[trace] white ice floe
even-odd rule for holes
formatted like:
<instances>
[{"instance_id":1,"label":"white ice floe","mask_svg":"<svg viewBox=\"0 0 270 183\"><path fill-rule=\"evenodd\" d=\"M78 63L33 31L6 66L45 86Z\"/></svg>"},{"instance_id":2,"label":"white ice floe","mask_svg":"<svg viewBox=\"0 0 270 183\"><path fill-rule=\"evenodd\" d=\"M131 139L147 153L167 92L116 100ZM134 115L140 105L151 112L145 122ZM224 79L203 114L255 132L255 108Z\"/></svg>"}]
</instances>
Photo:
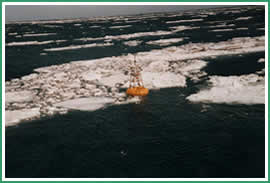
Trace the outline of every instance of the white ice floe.
<instances>
[{"instance_id":1,"label":"white ice floe","mask_svg":"<svg viewBox=\"0 0 270 183\"><path fill-rule=\"evenodd\" d=\"M177 64L179 65L175 67L175 72L179 73L184 76L189 78L193 81L199 81L201 77L208 75L205 72L201 71L207 64L207 62L200 60L195 59L193 60L189 60L185 62L181 62Z\"/></svg>"},{"instance_id":2,"label":"white ice floe","mask_svg":"<svg viewBox=\"0 0 270 183\"><path fill-rule=\"evenodd\" d=\"M194 22L203 21L203 19L191 19L187 20L183 20L171 21L169 21L165 22L168 24L181 23L190 22Z\"/></svg>"},{"instance_id":3,"label":"white ice floe","mask_svg":"<svg viewBox=\"0 0 270 183\"><path fill-rule=\"evenodd\" d=\"M222 24L210 26L207 27L210 28L214 28L227 27L233 27L236 25L234 24L230 24L222 23Z\"/></svg>"},{"instance_id":4,"label":"white ice floe","mask_svg":"<svg viewBox=\"0 0 270 183\"><path fill-rule=\"evenodd\" d=\"M106 38L102 37L93 38L91 37L82 37L84 38L79 38L74 40L83 41L96 41L103 40Z\"/></svg>"},{"instance_id":5,"label":"white ice floe","mask_svg":"<svg viewBox=\"0 0 270 183\"><path fill-rule=\"evenodd\" d=\"M125 83L127 82L129 78L128 76L123 74L124 73L113 73L111 72L109 73L113 75L111 75L107 77L104 77L99 80L101 84L105 85L106 86L115 87L117 83Z\"/></svg>"},{"instance_id":6,"label":"white ice floe","mask_svg":"<svg viewBox=\"0 0 270 183\"><path fill-rule=\"evenodd\" d=\"M16 42L6 43L6 46L18 46L33 45L43 45L47 44L56 43L64 42L67 40L50 40L48 41L32 41L20 42Z\"/></svg>"},{"instance_id":7,"label":"white ice floe","mask_svg":"<svg viewBox=\"0 0 270 183\"><path fill-rule=\"evenodd\" d=\"M86 98L82 98L74 99L62 102L55 104L56 107L62 107L70 109L88 111L94 111L104 107L108 104L110 104L114 102L114 99L107 97L90 97Z\"/></svg>"},{"instance_id":8,"label":"white ice floe","mask_svg":"<svg viewBox=\"0 0 270 183\"><path fill-rule=\"evenodd\" d=\"M32 101L35 96L35 93L32 91L19 91L17 92L9 92L5 94L5 103L10 103L15 102L19 103L24 102L28 102Z\"/></svg>"},{"instance_id":9,"label":"white ice floe","mask_svg":"<svg viewBox=\"0 0 270 183\"><path fill-rule=\"evenodd\" d=\"M183 38L171 38L169 39L163 39L152 41L145 42L147 43L145 44L155 45L164 46L169 45L175 43L181 42L185 39Z\"/></svg>"},{"instance_id":10,"label":"white ice floe","mask_svg":"<svg viewBox=\"0 0 270 183\"><path fill-rule=\"evenodd\" d=\"M129 34L124 34L113 36L109 35L104 37L107 39L113 39L111 40L120 39L127 39L140 37L147 36L155 36L168 35L173 33L170 31L157 31L153 32L141 32Z\"/></svg>"},{"instance_id":11,"label":"white ice floe","mask_svg":"<svg viewBox=\"0 0 270 183\"><path fill-rule=\"evenodd\" d=\"M149 65L144 68L144 71L153 72L167 72L169 69L169 63L168 61L156 60L158 61L154 61L149 64Z\"/></svg>"},{"instance_id":12,"label":"white ice floe","mask_svg":"<svg viewBox=\"0 0 270 183\"><path fill-rule=\"evenodd\" d=\"M174 31L172 32L178 32L182 31L187 30L199 29L201 27L197 27L183 26L175 26L171 27L168 27Z\"/></svg>"},{"instance_id":13,"label":"white ice floe","mask_svg":"<svg viewBox=\"0 0 270 183\"><path fill-rule=\"evenodd\" d=\"M236 28L236 30L248 30L250 28L244 27L239 27L241 28Z\"/></svg>"},{"instance_id":14,"label":"white ice floe","mask_svg":"<svg viewBox=\"0 0 270 183\"><path fill-rule=\"evenodd\" d=\"M209 32L224 32L233 31L235 29L217 29L213 30L209 30Z\"/></svg>"},{"instance_id":15,"label":"white ice floe","mask_svg":"<svg viewBox=\"0 0 270 183\"><path fill-rule=\"evenodd\" d=\"M250 17L241 17L234 19L237 20L247 20L253 18L249 16Z\"/></svg>"},{"instance_id":16,"label":"white ice floe","mask_svg":"<svg viewBox=\"0 0 270 183\"><path fill-rule=\"evenodd\" d=\"M125 28L132 27L132 25L124 25L120 26L114 26L108 27L111 29L121 29Z\"/></svg>"},{"instance_id":17,"label":"white ice floe","mask_svg":"<svg viewBox=\"0 0 270 183\"><path fill-rule=\"evenodd\" d=\"M134 40L132 41L127 41L123 42L124 45L131 46L137 46L141 44L142 42L143 41Z\"/></svg>"},{"instance_id":18,"label":"white ice floe","mask_svg":"<svg viewBox=\"0 0 270 183\"><path fill-rule=\"evenodd\" d=\"M214 103L223 103L254 104L265 104L265 82L264 77L259 76L255 74L250 74L248 75L222 77L224 76L211 76L209 81L210 89L204 89L195 94L188 96L187 99L193 102Z\"/></svg>"},{"instance_id":19,"label":"white ice floe","mask_svg":"<svg viewBox=\"0 0 270 183\"><path fill-rule=\"evenodd\" d=\"M19 33L15 32L13 33L8 33L8 35L17 35Z\"/></svg>"},{"instance_id":20,"label":"white ice floe","mask_svg":"<svg viewBox=\"0 0 270 183\"><path fill-rule=\"evenodd\" d=\"M102 26L94 25L92 26L88 27L90 28L100 28Z\"/></svg>"},{"instance_id":21,"label":"white ice floe","mask_svg":"<svg viewBox=\"0 0 270 183\"><path fill-rule=\"evenodd\" d=\"M57 35L57 33L38 33L36 34L24 34L23 37L35 37L44 36Z\"/></svg>"},{"instance_id":22,"label":"white ice floe","mask_svg":"<svg viewBox=\"0 0 270 183\"><path fill-rule=\"evenodd\" d=\"M64 26L56 25L42 25L42 27L51 28L62 28Z\"/></svg>"},{"instance_id":23,"label":"white ice floe","mask_svg":"<svg viewBox=\"0 0 270 183\"><path fill-rule=\"evenodd\" d=\"M258 63L264 63L265 61L265 59L264 58L260 58L258 61Z\"/></svg>"},{"instance_id":24,"label":"white ice floe","mask_svg":"<svg viewBox=\"0 0 270 183\"><path fill-rule=\"evenodd\" d=\"M146 36L158 36L174 34L176 32L172 31L156 31L154 32L141 32L129 34L113 35L108 35L104 37L98 37L96 38L88 37L76 39L77 40L84 41L88 41L105 40L105 39L116 40L122 39L124 40L128 39L141 37Z\"/></svg>"},{"instance_id":25,"label":"white ice floe","mask_svg":"<svg viewBox=\"0 0 270 183\"><path fill-rule=\"evenodd\" d=\"M232 10L230 11L225 11L224 14L232 14L230 13L234 14L241 13L243 11L237 10Z\"/></svg>"},{"instance_id":26,"label":"white ice floe","mask_svg":"<svg viewBox=\"0 0 270 183\"><path fill-rule=\"evenodd\" d=\"M167 15L166 17L170 18L173 17L183 16L183 13L176 13L178 14Z\"/></svg>"},{"instance_id":27,"label":"white ice floe","mask_svg":"<svg viewBox=\"0 0 270 183\"><path fill-rule=\"evenodd\" d=\"M52 48L44 49L44 51L59 51L72 50L84 48L100 47L112 46L114 44L112 43L102 43L100 44L96 43L92 43L92 44L76 45L69 46L65 47Z\"/></svg>"},{"instance_id":28,"label":"white ice floe","mask_svg":"<svg viewBox=\"0 0 270 183\"><path fill-rule=\"evenodd\" d=\"M64 20L43 20L27 21L21 21L17 23L24 24L36 24L40 25L45 24L60 24L71 23L84 21L81 19L66 19Z\"/></svg>"},{"instance_id":29,"label":"white ice floe","mask_svg":"<svg viewBox=\"0 0 270 183\"><path fill-rule=\"evenodd\" d=\"M167 72L160 72L162 73L154 72L144 72L142 73L143 79L143 81L146 88L153 89L167 88L174 87L185 87L186 85L186 79L183 75Z\"/></svg>"},{"instance_id":30,"label":"white ice floe","mask_svg":"<svg viewBox=\"0 0 270 183\"><path fill-rule=\"evenodd\" d=\"M11 111L7 110L5 112L5 126L10 126L17 125L20 121L27 120L39 117L40 115L40 109L38 108L34 108L30 109L15 110Z\"/></svg>"}]
</instances>

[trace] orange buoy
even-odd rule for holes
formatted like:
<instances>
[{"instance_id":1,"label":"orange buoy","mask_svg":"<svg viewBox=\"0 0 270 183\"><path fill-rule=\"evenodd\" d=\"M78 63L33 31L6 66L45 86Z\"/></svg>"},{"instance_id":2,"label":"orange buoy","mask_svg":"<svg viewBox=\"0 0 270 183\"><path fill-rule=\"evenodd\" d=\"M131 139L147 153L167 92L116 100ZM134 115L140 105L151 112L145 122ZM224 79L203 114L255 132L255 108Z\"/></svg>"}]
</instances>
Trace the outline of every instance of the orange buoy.
<instances>
[{"instance_id":1,"label":"orange buoy","mask_svg":"<svg viewBox=\"0 0 270 183\"><path fill-rule=\"evenodd\" d=\"M126 92L128 94L126 95L135 96L146 96L149 92L150 91L146 88L139 86L140 87L136 87L128 88Z\"/></svg>"},{"instance_id":2,"label":"orange buoy","mask_svg":"<svg viewBox=\"0 0 270 183\"><path fill-rule=\"evenodd\" d=\"M143 86L143 84L142 77L140 71L143 69L136 64L136 60L134 57L134 62L133 66L130 67L130 78L129 85L130 83L128 90L127 88L126 94L130 96L146 96L149 92L149 90Z\"/></svg>"}]
</instances>

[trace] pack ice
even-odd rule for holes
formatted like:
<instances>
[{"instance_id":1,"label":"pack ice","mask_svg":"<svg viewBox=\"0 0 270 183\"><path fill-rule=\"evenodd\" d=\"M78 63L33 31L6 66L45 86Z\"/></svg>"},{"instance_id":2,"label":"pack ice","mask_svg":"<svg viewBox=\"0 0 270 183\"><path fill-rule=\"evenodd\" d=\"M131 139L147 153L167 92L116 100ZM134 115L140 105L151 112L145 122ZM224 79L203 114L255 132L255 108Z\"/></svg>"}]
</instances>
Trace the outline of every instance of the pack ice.
<instances>
[{"instance_id":1,"label":"pack ice","mask_svg":"<svg viewBox=\"0 0 270 183\"><path fill-rule=\"evenodd\" d=\"M125 104L129 102L136 102L136 100L128 100L124 92L120 92L118 89L128 87L128 81L129 63L133 61L134 56L130 54L114 57L108 57L85 61L76 61L60 65L56 65L35 69L35 73L20 78L14 79L5 83L5 111L6 126L15 124L22 121L60 113L66 113L69 109L82 110L96 110L110 105L121 104ZM207 63L202 59L207 57L232 54L241 54L260 51L264 51L264 36L259 37L250 37L234 38L229 40L216 43L191 43L179 46L172 46L157 50L153 50L146 52L140 52L136 54L137 62L143 69L142 75L145 86L150 89L155 89L173 87L186 87L186 79L189 78L195 82L208 75L201 70ZM263 77L256 75L236 77L211 77L209 82L214 86L208 90L201 91L188 97L190 101L230 102L245 103L264 103L264 86ZM154 44L164 44L165 41L172 42L172 40L163 40Z\"/></svg>"}]
</instances>

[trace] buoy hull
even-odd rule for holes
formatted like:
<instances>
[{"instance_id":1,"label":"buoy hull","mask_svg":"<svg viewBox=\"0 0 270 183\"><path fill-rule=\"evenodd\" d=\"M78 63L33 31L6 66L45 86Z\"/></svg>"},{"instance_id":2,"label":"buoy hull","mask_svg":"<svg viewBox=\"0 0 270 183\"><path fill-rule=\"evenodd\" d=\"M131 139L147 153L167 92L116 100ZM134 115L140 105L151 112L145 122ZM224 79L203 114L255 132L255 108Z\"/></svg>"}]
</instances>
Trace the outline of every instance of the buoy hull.
<instances>
[{"instance_id":1,"label":"buoy hull","mask_svg":"<svg viewBox=\"0 0 270 183\"><path fill-rule=\"evenodd\" d=\"M134 96L144 96L148 95L149 91L147 88L141 87L134 87L132 88L128 88L126 92L127 95Z\"/></svg>"}]
</instances>

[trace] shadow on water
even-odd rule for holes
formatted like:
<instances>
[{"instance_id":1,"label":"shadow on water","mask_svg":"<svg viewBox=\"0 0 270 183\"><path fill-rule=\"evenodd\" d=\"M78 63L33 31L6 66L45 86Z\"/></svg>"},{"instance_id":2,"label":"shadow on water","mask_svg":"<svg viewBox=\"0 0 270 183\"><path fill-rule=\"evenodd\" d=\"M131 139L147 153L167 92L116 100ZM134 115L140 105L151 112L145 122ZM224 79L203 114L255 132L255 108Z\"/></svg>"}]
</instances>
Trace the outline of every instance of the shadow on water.
<instances>
[{"instance_id":1,"label":"shadow on water","mask_svg":"<svg viewBox=\"0 0 270 183\"><path fill-rule=\"evenodd\" d=\"M6 177L143 177L264 177L264 105L220 105L193 104L186 101L185 96L189 89L172 88L152 91L142 103L114 106L92 112L73 111L65 115L59 115L34 121L30 123L22 123L15 127L6 127Z\"/></svg>"}]
</instances>

